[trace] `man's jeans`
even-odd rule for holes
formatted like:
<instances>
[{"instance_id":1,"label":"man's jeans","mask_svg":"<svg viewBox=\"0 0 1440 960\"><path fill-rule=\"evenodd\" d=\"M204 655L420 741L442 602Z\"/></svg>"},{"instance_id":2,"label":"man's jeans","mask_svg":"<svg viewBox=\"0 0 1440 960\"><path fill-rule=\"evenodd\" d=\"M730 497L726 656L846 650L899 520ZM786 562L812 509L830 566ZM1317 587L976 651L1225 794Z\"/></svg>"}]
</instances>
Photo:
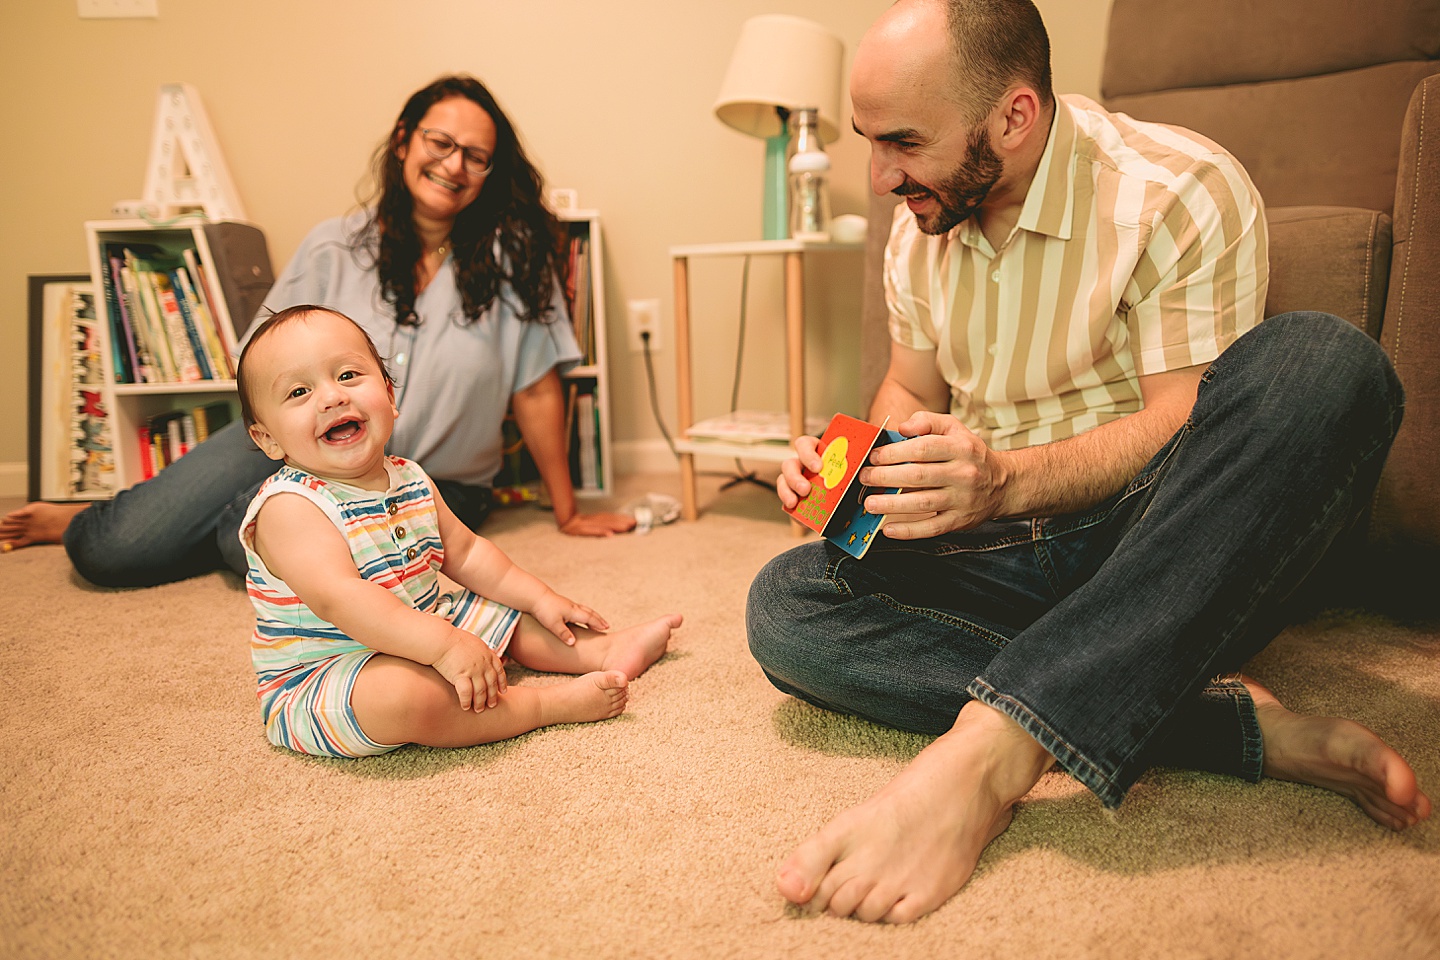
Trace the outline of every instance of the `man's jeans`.
<instances>
[{"instance_id":1,"label":"man's jeans","mask_svg":"<svg viewBox=\"0 0 1440 960\"><path fill-rule=\"evenodd\" d=\"M1001 520L926 541L879 540L858 562L824 541L799 547L772 560L752 583L746 616L751 651L777 688L815 704L903 729L937 734L949 729L962 705L974 697L1013 718L1109 807L1117 807L1134 781L1151 765L1182 766L1259 779L1264 754L1253 702L1239 681L1214 679L1237 670L1283 627L1282 604L1366 506L1403 413L1403 391L1379 345L1337 317L1306 313L1271 318L1238 340L1205 372L1191 417L1123 491L1085 512L1057 517Z\"/></svg>"},{"instance_id":2,"label":"man's jeans","mask_svg":"<svg viewBox=\"0 0 1440 960\"><path fill-rule=\"evenodd\" d=\"M251 440L239 421L227 425L148 481L117 494L111 501L98 501L74 517L64 535L64 545L76 569L86 579L98 585L140 587L175 581L227 567L243 575L248 567L238 533L246 511L260 485L282 465L266 457ZM434 479L438 492L460 520L475 530L483 521L492 507L489 488Z\"/></svg>"}]
</instances>

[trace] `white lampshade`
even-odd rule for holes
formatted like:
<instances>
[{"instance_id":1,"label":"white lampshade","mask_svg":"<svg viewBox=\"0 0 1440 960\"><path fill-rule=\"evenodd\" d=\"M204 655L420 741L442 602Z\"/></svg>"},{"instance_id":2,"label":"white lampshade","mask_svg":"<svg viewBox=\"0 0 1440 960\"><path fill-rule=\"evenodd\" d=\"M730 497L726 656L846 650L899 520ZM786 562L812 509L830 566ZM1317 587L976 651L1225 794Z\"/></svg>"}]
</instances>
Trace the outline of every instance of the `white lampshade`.
<instances>
[{"instance_id":1,"label":"white lampshade","mask_svg":"<svg viewBox=\"0 0 1440 960\"><path fill-rule=\"evenodd\" d=\"M784 132L775 107L791 110L813 106L819 110L819 134L823 142L834 142L839 133L841 71L844 47L840 37L813 21L790 15L774 14L755 16L744 23L714 109L718 118L728 125L750 135L765 138Z\"/></svg>"}]
</instances>

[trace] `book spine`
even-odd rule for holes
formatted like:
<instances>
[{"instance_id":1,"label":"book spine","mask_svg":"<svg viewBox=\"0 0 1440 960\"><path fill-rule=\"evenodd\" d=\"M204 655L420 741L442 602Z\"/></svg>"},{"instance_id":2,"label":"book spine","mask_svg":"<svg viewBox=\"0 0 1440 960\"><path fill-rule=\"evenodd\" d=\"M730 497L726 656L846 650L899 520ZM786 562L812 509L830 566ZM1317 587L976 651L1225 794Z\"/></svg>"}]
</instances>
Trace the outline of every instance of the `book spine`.
<instances>
[{"instance_id":1,"label":"book spine","mask_svg":"<svg viewBox=\"0 0 1440 960\"><path fill-rule=\"evenodd\" d=\"M159 273L150 273L149 277L162 315L169 345L176 362L178 378L184 382L205 379L196 359L184 321L169 285L168 277Z\"/></svg>"},{"instance_id":2,"label":"book spine","mask_svg":"<svg viewBox=\"0 0 1440 960\"><path fill-rule=\"evenodd\" d=\"M129 363L125 347L124 327L119 298L114 276L107 261L101 270L101 278L106 319L110 334L110 347L112 367L116 382L127 383L135 382L133 369ZM102 261L107 260L103 247L100 252Z\"/></svg>"},{"instance_id":3,"label":"book spine","mask_svg":"<svg viewBox=\"0 0 1440 960\"><path fill-rule=\"evenodd\" d=\"M185 332L200 371L202 379L211 380L218 379L202 338L201 331L191 302L187 300L177 278L181 271L177 269L170 272L168 279L169 294L180 312Z\"/></svg>"},{"instance_id":4,"label":"book spine","mask_svg":"<svg viewBox=\"0 0 1440 960\"><path fill-rule=\"evenodd\" d=\"M577 429L579 445L581 488L588 490L599 489L598 474L599 463L596 446L596 436L594 395L587 393L579 396L576 407Z\"/></svg>"},{"instance_id":5,"label":"book spine","mask_svg":"<svg viewBox=\"0 0 1440 960\"><path fill-rule=\"evenodd\" d=\"M168 462L173 463L187 452L184 442L182 422L180 418L174 417L167 422L167 432L169 443L169 451Z\"/></svg>"},{"instance_id":6,"label":"book spine","mask_svg":"<svg viewBox=\"0 0 1440 960\"><path fill-rule=\"evenodd\" d=\"M125 287L122 274L123 262L119 257L107 252L107 257L124 336L124 340L131 378L128 382L136 383L144 381L143 370L135 337L134 325L130 315L131 311L128 292Z\"/></svg>"},{"instance_id":7,"label":"book spine","mask_svg":"<svg viewBox=\"0 0 1440 960\"><path fill-rule=\"evenodd\" d=\"M143 479L148 480L154 478L155 472L153 449L149 428L147 424L142 424L137 428L139 443L139 460L142 467Z\"/></svg>"},{"instance_id":8,"label":"book spine","mask_svg":"<svg viewBox=\"0 0 1440 960\"><path fill-rule=\"evenodd\" d=\"M215 315L200 293L199 284L191 280L192 270L179 267L175 272L175 276L184 295L192 305L196 326L201 335L205 350L216 379L234 379L234 372L229 352L224 344ZM194 259L192 250L186 250L187 265Z\"/></svg>"},{"instance_id":9,"label":"book spine","mask_svg":"<svg viewBox=\"0 0 1440 960\"><path fill-rule=\"evenodd\" d=\"M135 339L139 374L143 382L152 383L164 380L163 371L156 360L153 349L150 345L152 336L131 267L122 264L120 268L121 288L129 307L129 315Z\"/></svg>"},{"instance_id":10,"label":"book spine","mask_svg":"<svg viewBox=\"0 0 1440 960\"><path fill-rule=\"evenodd\" d=\"M175 359L171 352L169 338L166 334L163 317L160 310L149 271L143 268L132 252L127 249L124 255L136 289L136 300L141 304L141 312L145 319L147 334L146 338L152 352L153 360L159 371L159 382L174 382L180 379Z\"/></svg>"},{"instance_id":11,"label":"book spine","mask_svg":"<svg viewBox=\"0 0 1440 960\"><path fill-rule=\"evenodd\" d=\"M190 412L194 426L194 443L200 443L208 439L209 433L207 418L207 408L203 406L197 406Z\"/></svg>"},{"instance_id":12,"label":"book spine","mask_svg":"<svg viewBox=\"0 0 1440 960\"><path fill-rule=\"evenodd\" d=\"M181 434L184 453L188 453L198 443L197 436L197 426L192 412L188 413L179 419L181 427Z\"/></svg>"},{"instance_id":13,"label":"book spine","mask_svg":"<svg viewBox=\"0 0 1440 960\"><path fill-rule=\"evenodd\" d=\"M219 328L220 306L216 300L206 267L198 261L198 257L193 249L187 249L184 253L184 259L194 279L197 293L202 300L209 315L215 320L227 358L231 357L238 352L233 337ZM233 361L229 365L233 376L234 370ZM232 325L235 318L231 317Z\"/></svg>"}]
</instances>

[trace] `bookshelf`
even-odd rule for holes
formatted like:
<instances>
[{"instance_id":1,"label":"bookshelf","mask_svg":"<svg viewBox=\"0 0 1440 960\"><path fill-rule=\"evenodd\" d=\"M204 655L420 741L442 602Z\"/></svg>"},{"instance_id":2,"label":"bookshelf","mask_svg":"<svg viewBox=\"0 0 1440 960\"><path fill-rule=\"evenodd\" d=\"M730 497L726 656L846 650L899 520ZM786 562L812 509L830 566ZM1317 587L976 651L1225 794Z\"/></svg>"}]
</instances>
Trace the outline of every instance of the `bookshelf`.
<instances>
[{"instance_id":1,"label":"bookshelf","mask_svg":"<svg viewBox=\"0 0 1440 960\"><path fill-rule=\"evenodd\" d=\"M583 358L580 363L561 375L565 404L565 421L572 483L578 499L606 496L614 491L606 334L603 240L600 217L594 210L567 208L556 211L565 233L567 256L565 296ZM506 417L506 461L494 483L503 500L537 489L538 474L510 417Z\"/></svg>"},{"instance_id":2,"label":"bookshelf","mask_svg":"<svg viewBox=\"0 0 1440 960\"><path fill-rule=\"evenodd\" d=\"M202 407L214 411L217 401L226 405L230 418L238 418L238 400L230 364L236 345L274 280L263 232L251 225L232 221L182 223L163 227L139 220L87 221L85 229L100 344L102 378L99 393L110 422L116 490L128 488L155 472L149 448L142 445L142 427L165 421ZM172 436L186 438L176 427Z\"/></svg>"}]
</instances>

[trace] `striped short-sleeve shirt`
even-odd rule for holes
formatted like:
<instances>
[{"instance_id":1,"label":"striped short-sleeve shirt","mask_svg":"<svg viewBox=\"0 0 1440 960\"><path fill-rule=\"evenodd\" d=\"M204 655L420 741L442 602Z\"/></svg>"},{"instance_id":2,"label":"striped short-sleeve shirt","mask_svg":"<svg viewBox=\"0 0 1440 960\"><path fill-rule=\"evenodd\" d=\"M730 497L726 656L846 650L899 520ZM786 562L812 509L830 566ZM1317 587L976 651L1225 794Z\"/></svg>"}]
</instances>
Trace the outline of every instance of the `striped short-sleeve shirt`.
<instances>
[{"instance_id":1,"label":"striped short-sleeve shirt","mask_svg":"<svg viewBox=\"0 0 1440 960\"><path fill-rule=\"evenodd\" d=\"M1082 96L1057 97L1054 123L1014 231L997 252L971 217L942 236L922 234L904 203L897 208L885 257L884 278L892 340L916 350L932 351L951 392L951 412L995 449L1013 449L1063 439L1137 411L1143 406L1137 377L1209 363L1262 318L1268 280L1267 237L1261 199L1242 167L1218 145L1189 131L1112 114Z\"/></svg>"}]
</instances>

